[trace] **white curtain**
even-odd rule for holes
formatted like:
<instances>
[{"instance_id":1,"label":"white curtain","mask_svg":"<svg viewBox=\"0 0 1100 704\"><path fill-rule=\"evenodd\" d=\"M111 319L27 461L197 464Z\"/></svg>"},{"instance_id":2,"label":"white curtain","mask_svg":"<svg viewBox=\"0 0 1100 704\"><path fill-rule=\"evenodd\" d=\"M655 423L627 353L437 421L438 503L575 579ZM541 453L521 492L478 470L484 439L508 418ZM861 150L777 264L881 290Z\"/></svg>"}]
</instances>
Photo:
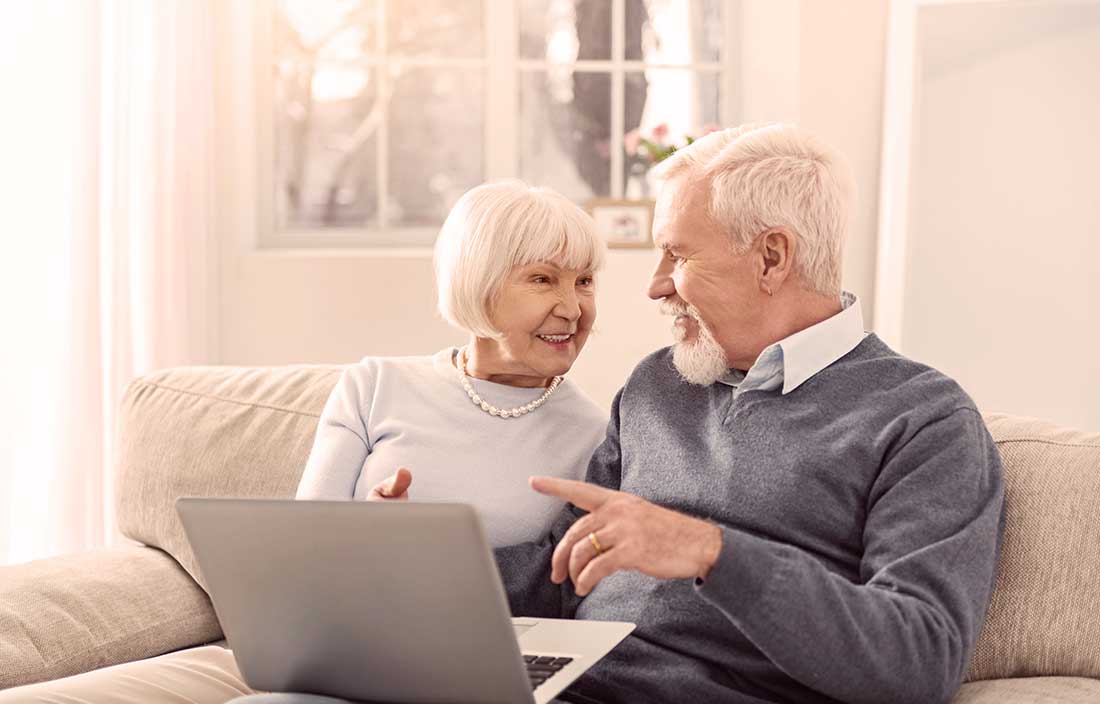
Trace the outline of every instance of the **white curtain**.
<instances>
[{"instance_id":1,"label":"white curtain","mask_svg":"<svg viewBox=\"0 0 1100 704\"><path fill-rule=\"evenodd\" d=\"M213 149L214 80L212 0L39 0L0 5L0 198L3 248L0 252L0 364L0 565L116 543L113 469L116 410L126 386L135 376L166 366L216 362L215 253L213 242Z\"/></svg>"}]
</instances>

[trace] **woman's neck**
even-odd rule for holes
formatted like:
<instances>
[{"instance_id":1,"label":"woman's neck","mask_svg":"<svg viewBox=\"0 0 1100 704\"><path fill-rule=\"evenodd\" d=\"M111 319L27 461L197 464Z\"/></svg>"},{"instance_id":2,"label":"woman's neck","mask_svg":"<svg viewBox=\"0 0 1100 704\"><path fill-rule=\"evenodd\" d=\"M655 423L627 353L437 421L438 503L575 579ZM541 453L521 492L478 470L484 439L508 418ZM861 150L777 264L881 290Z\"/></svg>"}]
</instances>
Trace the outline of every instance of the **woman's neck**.
<instances>
[{"instance_id":1,"label":"woman's neck","mask_svg":"<svg viewBox=\"0 0 1100 704\"><path fill-rule=\"evenodd\" d=\"M514 363L510 363L501 356L497 341L478 338L474 338L465 347L460 349L454 361L456 368L461 369L462 358L465 354L466 366L465 372L470 377L510 386L529 388L547 387L554 379L545 377Z\"/></svg>"}]
</instances>

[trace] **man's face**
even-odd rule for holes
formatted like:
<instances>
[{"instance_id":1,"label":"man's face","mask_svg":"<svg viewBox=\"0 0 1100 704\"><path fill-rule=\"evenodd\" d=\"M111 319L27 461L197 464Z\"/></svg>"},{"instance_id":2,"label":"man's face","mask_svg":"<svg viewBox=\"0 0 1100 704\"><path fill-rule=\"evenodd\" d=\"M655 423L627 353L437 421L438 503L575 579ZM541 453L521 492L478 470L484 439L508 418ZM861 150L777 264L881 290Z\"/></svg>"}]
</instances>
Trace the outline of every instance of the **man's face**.
<instances>
[{"instance_id":1,"label":"man's face","mask_svg":"<svg viewBox=\"0 0 1100 704\"><path fill-rule=\"evenodd\" d=\"M654 222L655 242L662 251L648 291L649 298L662 301L662 311L676 316L674 333L679 343L674 353L674 360L682 375L692 383L709 384L721 377L729 366L747 370L755 360L754 334L759 326L759 287L753 247L743 254L734 254L728 235L717 228L706 214L707 184L681 177L666 182L657 201Z\"/></svg>"}]
</instances>

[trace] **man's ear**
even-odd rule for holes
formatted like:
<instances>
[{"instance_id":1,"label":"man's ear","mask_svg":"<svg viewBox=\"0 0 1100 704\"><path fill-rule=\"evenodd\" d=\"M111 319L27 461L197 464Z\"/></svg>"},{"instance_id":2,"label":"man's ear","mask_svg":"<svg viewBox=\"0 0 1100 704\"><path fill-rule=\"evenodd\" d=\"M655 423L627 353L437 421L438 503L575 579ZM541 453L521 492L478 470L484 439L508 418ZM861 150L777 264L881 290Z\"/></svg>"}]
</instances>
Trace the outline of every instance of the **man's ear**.
<instances>
[{"instance_id":1,"label":"man's ear","mask_svg":"<svg viewBox=\"0 0 1100 704\"><path fill-rule=\"evenodd\" d=\"M793 271L793 264L796 242L794 237L787 229L778 228L769 230L762 234L759 243L759 252L762 263L762 270L760 274L760 284L762 289L771 296L777 292Z\"/></svg>"}]
</instances>

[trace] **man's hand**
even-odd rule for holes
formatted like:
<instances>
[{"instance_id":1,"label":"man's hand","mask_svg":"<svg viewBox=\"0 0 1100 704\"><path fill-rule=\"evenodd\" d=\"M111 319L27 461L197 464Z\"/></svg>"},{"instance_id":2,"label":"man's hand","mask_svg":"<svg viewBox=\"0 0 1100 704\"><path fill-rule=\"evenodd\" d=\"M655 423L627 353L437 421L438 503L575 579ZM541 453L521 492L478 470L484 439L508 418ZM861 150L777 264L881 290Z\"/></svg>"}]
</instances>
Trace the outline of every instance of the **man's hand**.
<instances>
[{"instance_id":1,"label":"man's hand","mask_svg":"<svg viewBox=\"0 0 1100 704\"><path fill-rule=\"evenodd\" d=\"M396 473L372 488L367 498L368 501L398 500L408 500L408 489L412 481L412 475L409 469L401 466Z\"/></svg>"},{"instance_id":2,"label":"man's hand","mask_svg":"<svg viewBox=\"0 0 1100 704\"><path fill-rule=\"evenodd\" d=\"M552 581L561 584L567 576L573 581L576 593L584 597L604 578L619 570L635 570L654 577L666 579L705 577L717 559L723 543L719 526L653 504L633 495L582 482L542 476L531 477L530 484L536 491L563 499L590 513L575 522L557 545L552 558ZM600 553L590 538L591 533L595 535Z\"/></svg>"}]
</instances>

